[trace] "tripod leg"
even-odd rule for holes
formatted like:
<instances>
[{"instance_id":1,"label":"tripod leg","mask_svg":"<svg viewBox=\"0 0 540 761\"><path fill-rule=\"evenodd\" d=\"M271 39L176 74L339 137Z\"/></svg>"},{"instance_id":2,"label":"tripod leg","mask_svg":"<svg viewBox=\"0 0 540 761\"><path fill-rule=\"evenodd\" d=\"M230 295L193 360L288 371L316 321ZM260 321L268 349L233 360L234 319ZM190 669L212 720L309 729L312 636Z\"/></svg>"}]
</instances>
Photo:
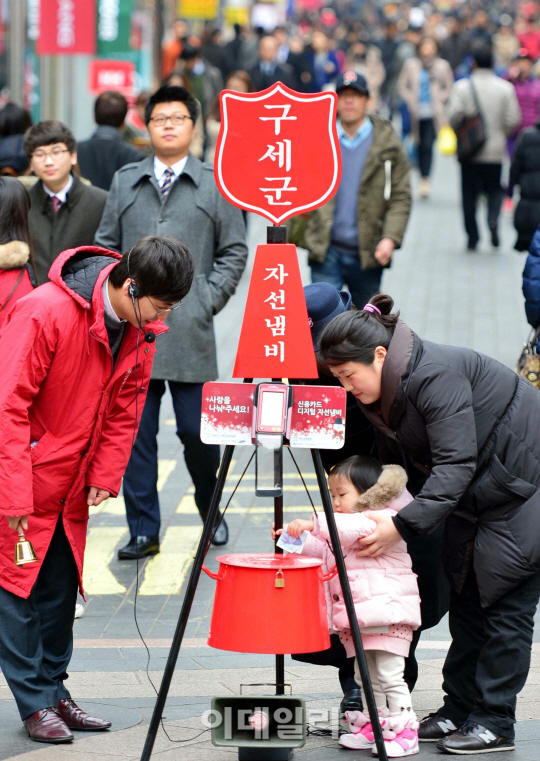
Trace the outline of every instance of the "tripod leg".
<instances>
[{"instance_id":1,"label":"tripod leg","mask_svg":"<svg viewBox=\"0 0 540 761\"><path fill-rule=\"evenodd\" d=\"M387 761L387 756L370 679L361 638L360 630L356 616L345 565L334 516L325 473L319 450L313 449L312 455L319 488L325 513L333 551L335 559L344 600L350 625L357 660L361 676L364 696L366 700L370 718L372 724L378 755L380 761Z\"/></svg>"},{"instance_id":2,"label":"tripod leg","mask_svg":"<svg viewBox=\"0 0 540 761\"><path fill-rule=\"evenodd\" d=\"M284 655L275 655L276 681L276 695L283 695L285 691L285 678ZM274 498L274 522L276 531L283 526L283 496ZM283 447L280 451L276 450L274 454L275 466L275 478L279 483L283 484ZM275 554L283 554L283 549L277 546L278 537L276 539Z\"/></svg>"},{"instance_id":3,"label":"tripod leg","mask_svg":"<svg viewBox=\"0 0 540 761\"><path fill-rule=\"evenodd\" d=\"M235 446L226 446L220 467L216 484L191 572L180 615L176 628L164 672L140 761L149 761L151 756L157 733L167 698L177 660L182 642L207 549L214 531L222 495Z\"/></svg>"}]
</instances>

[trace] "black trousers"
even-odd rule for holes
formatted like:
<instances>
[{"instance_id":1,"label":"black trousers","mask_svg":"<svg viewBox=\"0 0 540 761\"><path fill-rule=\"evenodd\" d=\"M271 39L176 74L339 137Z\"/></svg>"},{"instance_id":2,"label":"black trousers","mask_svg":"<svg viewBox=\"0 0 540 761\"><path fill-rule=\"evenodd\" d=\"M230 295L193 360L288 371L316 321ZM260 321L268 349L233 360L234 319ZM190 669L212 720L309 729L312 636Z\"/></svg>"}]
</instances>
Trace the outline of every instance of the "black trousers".
<instances>
[{"instance_id":1,"label":"black trousers","mask_svg":"<svg viewBox=\"0 0 540 761\"><path fill-rule=\"evenodd\" d=\"M123 484L127 518L132 538L137 535L152 537L159 535L160 527L160 508L157 488L158 472L158 449L157 440L161 400L166 389L166 382L162 380L151 380L137 436L125 474ZM195 488L195 501L202 519L205 519L216 483L220 459L220 446L204 444L200 438L200 428L203 384L192 384L168 381L176 419L177 434L184 446L184 458Z\"/></svg>"},{"instance_id":2,"label":"black trousers","mask_svg":"<svg viewBox=\"0 0 540 761\"><path fill-rule=\"evenodd\" d=\"M419 119L419 134L418 155L419 169L422 178L429 178L431 170L433 155L433 146L436 136L433 119Z\"/></svg>"},{"instance_id":3,"label":"black trousers","mask_svg":"<svg viewBox=\"0 0 540 761\"><path fill-rule=\"evenodd\" d=\"M471 569L461 594L452 593L449 618L452 641L443 670L444 707L439 712L458 726L468 718L504 737L514 738L516 697L525 685L530 665L535 613L540 596L540 573L536 573L486 609L481 609L476 576Z\"/></svg>"},{"instance_id":4,"label":"black trousers","mask_svg":"<svg viewBox=\"0 0 540 761\"><path fill-rule=\"evenodd\" d=\"M354 676L354 657L347 657L345 648L341 642L337 633L330 635L330 646L327 650L302 654L295 654L291 655L292 659L302 662L318 665L335 667L339 669L339 678L342 689L345 694L348 691L359 687L356 682Z\"/></svg>"},{"instance_id":5,"label":"black trousers","mask_svg":"<svg viewBox=\"0 0 540 761\"><path fill-rule=\"evenodd\" d=\"M26 600L0 587L0 668L15 698L20 715L23 720L40 709L57 705L58 701L71 697L63 682L68 678L67 669L71 658L73 646L73 626L78 584L76 564L62 525L60 516L49 548L30 596Z\"/></svg>"},{"instance_id":6,"label":"black trousers","mask_svg":"<svg viewBox=\"0 0 540 761\"><path fill-rule=\"evenodd\" d=\"M479 235L476 220L476 208L479 196L483 194L487 194L488 208L487 219L490 230L496 230L504 194L501 185L502 164L478 163L469 161L461 163L462 187L462 200L465 229L471 244L475 246L479 239Z\"/></svg>"}]
</instances>

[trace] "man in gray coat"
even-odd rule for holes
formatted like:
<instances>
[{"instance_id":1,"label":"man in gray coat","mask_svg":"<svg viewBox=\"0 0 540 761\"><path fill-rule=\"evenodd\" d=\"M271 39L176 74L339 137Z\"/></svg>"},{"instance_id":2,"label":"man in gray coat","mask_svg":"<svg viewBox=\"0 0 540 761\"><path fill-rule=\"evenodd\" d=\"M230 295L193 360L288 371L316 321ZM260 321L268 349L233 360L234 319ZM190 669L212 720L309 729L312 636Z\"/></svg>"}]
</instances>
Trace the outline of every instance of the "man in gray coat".
<instances>
[{"instance_id":1,"label":"man in gray coat","mask_svg":"<svg viewBox=\"0 0 540 761\"><path fill-rule=\"evenodd\" d=\"M164 336L155 360L146 402L133 452L124 477L124 494L131 539L127 546L119 551L119 559L133 559L159 553L160 514L157 487L158 466L157 445L160 405L167 381L172 395L178 434L184 446L184 457L195 487L195 502L204 521L215 485L220 456L219 447L202 444L199 434L203 383L218 378L213 318L225 305L235 290L246 264L245 229L241 211L225 201L217 190L212 167L197 160L188 152L198 113L197 101L185 88L165 86L153 94L147 103L145 116L155 156L122 168L115 174L101 223L95 238L96 244L118 251L126 251L145 235L167 235L181 240L192 252L195 266L195 277L192 289L179 308L171 311L168 321L169 332ZM224 520L214 536L214 544L225 544L229 537Z\"/></svg>"}]
</instances>

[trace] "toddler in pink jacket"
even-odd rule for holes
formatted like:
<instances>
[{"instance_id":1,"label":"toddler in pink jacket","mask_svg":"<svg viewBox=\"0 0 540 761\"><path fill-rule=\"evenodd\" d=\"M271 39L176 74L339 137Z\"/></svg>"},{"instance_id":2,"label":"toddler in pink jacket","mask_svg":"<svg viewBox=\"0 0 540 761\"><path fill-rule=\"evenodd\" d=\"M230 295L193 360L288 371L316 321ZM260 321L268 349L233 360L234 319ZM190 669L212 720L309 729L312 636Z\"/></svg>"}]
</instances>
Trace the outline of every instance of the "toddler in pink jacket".
<instances>
[{"instance_id":1,"label":"toddler in pink jacket","mask_svg":"<svg viewBox=\"0 0 540 761\"><path fill-rule=\"evenodd\" d=\"M346 459L333 468L328 479L336 522L376 702L381 719L388 757L402 757L418 753L417 721L412 707L411 696L404 679L405 658L408 654L413 631L421 626L420 601L416 576L404 541L400 541L379 557L358 556L357 551L361 549L358 540L374 531L377 525L364 511L383 511L393 516L413 499L406 489L407 476L402 467L395 465L382 466L372 458L356 456ZM325 516L318 514L310 520L297 519L288 524L286 532L297 538L305 529L310 532L302 553L323 558L326 572L335 565ZM330 632L338 634L350 658L355 652L339 579L337 575L325 585ZM374 748L374 737L369 718L359 711L346 714L352 731L340 737L339 743L348 749ZM355 663L355 680L361 685L360 673Z\"/></svg>"}]
</instances>

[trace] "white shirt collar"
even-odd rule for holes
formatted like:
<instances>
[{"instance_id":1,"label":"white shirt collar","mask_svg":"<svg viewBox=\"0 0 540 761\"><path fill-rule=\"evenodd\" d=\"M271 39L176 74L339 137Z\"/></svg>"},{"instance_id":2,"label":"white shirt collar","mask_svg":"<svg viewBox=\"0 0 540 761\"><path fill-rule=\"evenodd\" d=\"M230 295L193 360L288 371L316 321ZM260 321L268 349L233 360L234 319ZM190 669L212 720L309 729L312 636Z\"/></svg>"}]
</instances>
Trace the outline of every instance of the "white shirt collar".
<instances>
[{"instance_id":1,"label":"white shirt collar","mask_svg":"<svg viewBox=\"0 0 540 761\"><path fill-rule=\"evenodd\" d=\"M183 172L189 156L186 156L182 159L169 167L155 156L154 157L154 173L157 181L161 188L164 181L164 173L169 168L174 172L176 179Z\"/></svg>"},{"instance_id":2,"label":"white shirt collar","mask_svg":"<svg viewBox=\"0 0 540 761\"><path fill-rule=\"evenodd\" d=\"M126 320L121 320L117 315L114 310L110 301L108 290L109 277L107 277L102 287L102 291L104 303L104 308L105 312L110 319L116 323L119 324L126 322Z\"/></svg>"},{"instance_id":3,"label":"white shirt collar","mask_svg":"<svg viewBox=\"0 0 540 761\"><path fill-rule=\"evenodd\" d=\"M42 181L43 188L48 195L52 197L57 197L61 203L66 203L67 194L71 188L73 184L73 177L70 172L69 178L64 188L56 193L49 189L46 184Z\"/></svg>"}]
</instances>

